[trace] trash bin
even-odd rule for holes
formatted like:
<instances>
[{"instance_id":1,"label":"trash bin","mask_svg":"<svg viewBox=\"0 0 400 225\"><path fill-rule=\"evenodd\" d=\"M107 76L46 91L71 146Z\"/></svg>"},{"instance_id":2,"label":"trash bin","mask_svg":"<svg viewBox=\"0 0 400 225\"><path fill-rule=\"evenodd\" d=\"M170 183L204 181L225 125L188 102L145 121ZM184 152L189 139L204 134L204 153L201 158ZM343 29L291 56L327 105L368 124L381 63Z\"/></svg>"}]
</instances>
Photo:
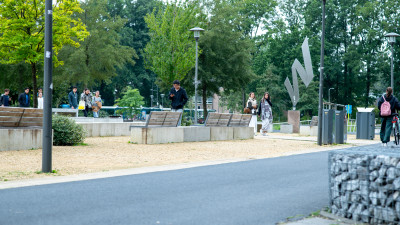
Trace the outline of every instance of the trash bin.
<instances>
[{"instance_id":1,"label":"trash bin","mask_svg":"<svg viewBox=\"0 0 400 225\"><path fill-rule=\"evenodd\" d=\"M356 139L364 139L373 140L375 136L375 113L373 112L374 108L357 108L356 121L356 130L357 128L356 135Z\"/></svg>"},{"instance_id":2,"label":"trash bin","mask_svg":"<svg viewBox=\"0 0 400 225\"><path fill-rule=\"evenodd\" d=\"M333 143L340 144L344 144L347 140L347 129L346 112L345 110L338 110L336 111L335 112L335 121L333 133Z\"/></svg>"},{"instance_id":3,"label":"trash bin","mask_svg":"<svg viewBox=\"0 0 400 225\"><path fill-rule=\"evenodd\" d=\"M323 113L322 130L322 144L326 144L325 145L334 143L333 142L333 133L334 117L335 119L334 114L335 110L331 109L324 109Z\"/></svg>"}]
</instances>

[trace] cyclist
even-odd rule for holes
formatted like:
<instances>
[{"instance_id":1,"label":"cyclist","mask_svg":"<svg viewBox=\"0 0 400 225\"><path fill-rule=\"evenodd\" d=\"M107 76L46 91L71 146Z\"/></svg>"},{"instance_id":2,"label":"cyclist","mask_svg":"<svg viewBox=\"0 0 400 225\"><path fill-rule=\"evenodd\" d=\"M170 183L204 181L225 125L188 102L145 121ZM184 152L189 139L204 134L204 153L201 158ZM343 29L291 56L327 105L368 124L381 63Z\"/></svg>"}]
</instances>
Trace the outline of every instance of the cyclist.
<instances>
[{"instance_id":1,"label":"cyclist","mask_svg":"<svg viewBox=\"0 0 400 225\"><path fill-rule=\"evenodd\" d=\"M382 119L382 121L380 133L380 138L383 146L387 147L387 143L390 141L390 137L392 130L392 123L393 117L396 112L396 109L400 109L400 104L397 98L392 95L393 89L389 86L386 90L386 94L381 97L380 98L378 102L379 115ZM386 101L390 103L391 114L387 116L382 116L381 113L381 108L382 104Z\"/></svg>"}]
</instances>

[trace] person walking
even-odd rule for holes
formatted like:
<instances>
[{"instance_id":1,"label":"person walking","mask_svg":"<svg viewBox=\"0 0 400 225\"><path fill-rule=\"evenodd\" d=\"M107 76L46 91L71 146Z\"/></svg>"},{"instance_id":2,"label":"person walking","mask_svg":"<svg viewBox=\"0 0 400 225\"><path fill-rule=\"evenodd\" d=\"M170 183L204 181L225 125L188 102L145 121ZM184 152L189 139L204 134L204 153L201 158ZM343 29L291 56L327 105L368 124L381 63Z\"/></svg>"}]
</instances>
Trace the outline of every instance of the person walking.
<instances>
[{"instance_id":1,"label":"person walking","mask_svg":"<svg viewBox=\"0 0 400 225\"><path fill-rule=\"evenodd\" d=\"M18 99L19 103L19 107L30 107L30 97L29 93L30 89L29 88L25 88L25 92L20 94Z\"/></svg>"},{"instance_id":2,"label":"person walking","mask_svg":"<svg viewBox=\"0 0 400 225\"><path fill-rule=\"evenodd\" d=\"M74 86L72 89L72 91L68 94L68 98L69 104L72 109L78 109L78 100L77 87Z\"/></svg>"},{"instance_id":3,"label":"person walking","mask_svg":"<svg viewBox=\"0 0 400 225\"><path fill-rule=\"evenodd\" d=\"M89 110L92 108L92 94L91 94L89 89L87 88L85 88L84 91L81 96L81 101L84 101L85 103L85 108L83 112L84 112L84 116L87 117L88 115Z\"/></svg>"},{"instance_id":4,"label":"person walking","mask_svg":"<svg viewBox=\"0 0 400 225\"><path fill-rule=\"evenodd\" d=\"M37 93L39 94L38 97L38 109L43 109L43 93L41 92Z\"/></svg>"},{"instance_id":5,"label":"person walking","mask_svg":"<svg viewBox=\"0 0 400 225\"><path fill-rule=\"evenodd\" d=\"M270 125L271 127L273 121L272 108L272 104L270 100L270 96L268 92L265 92L263 97L260 102L258 113L258 114L261 118L262 122L262 127L260 132L261 132L263 136L266 136L266 134L270 128Z\"/></svg>"},{"instance_id":6,"label":"person walking","mask_svg":"<svg viewBox=\"0 0 400 225\"><path fill-rule=\"evenodd\" d=\"M9 89L5 89L4 93L0 98L0 106L5 107L10 106L11 104L11 100L12 100L10 96L9 95L10 90Z\"/></svg>"},{"instance_id":7,"label":"person walking","mask_svg":"<svg viewBox=\"0 0 400 225\"><path fill-rule=\"evenodd\" d=\"M249 127L254 127L254 135L258 134L257 133L257 103L254 92L252 92L249 94L249 98L247 102L247 107L251 113L252 117L250 122Z\"/></svg>"},{"instance_id":8,"label":"person walking","mask_svg":"<svg viewBox=\"0 0 400 225\"><path fill-rule=\"evenodd\" d=\"M186 103L187 103L188 99L187 93L186 93L185 89L180 86L180 84L179 80L175 80L173 83L173 87L171 89L169 93L169 98L171 101L172 112L182 112L183 115L183 108ZM179 125L180 127L181 123L182 114L181 117L178 123L178 127Z\"/></svg>"},{"instance_id":9,"label":"person walking","mask_svg":"<svg viewBox=\"0 0 400 225\"><path fill-rule=\"evenodd\" d=\"M382 95L379 100L378 103L379 115L382 119L382 121L380 133L380 137L382 144L382 146L387 147L387 144L390 140L390 136L392 132L392 125L393 115L396 111L396 109L400 109L400 104L396 97L392 94L393 90L390 86L386 90L386 94Z\"/></svg>"},{"instance_id":10,"label":"person walking","mask_svg":"<svg viewBox=\"0 0 400 225\"><path fill-rule=\"evenodd\" d=\"M102 99L101 99L99 91L97 91L96 90L95 95L92 100L92 105L93 117L95 118L99 118L99 112L102 106Z\"/></svg>"}]
</instances>

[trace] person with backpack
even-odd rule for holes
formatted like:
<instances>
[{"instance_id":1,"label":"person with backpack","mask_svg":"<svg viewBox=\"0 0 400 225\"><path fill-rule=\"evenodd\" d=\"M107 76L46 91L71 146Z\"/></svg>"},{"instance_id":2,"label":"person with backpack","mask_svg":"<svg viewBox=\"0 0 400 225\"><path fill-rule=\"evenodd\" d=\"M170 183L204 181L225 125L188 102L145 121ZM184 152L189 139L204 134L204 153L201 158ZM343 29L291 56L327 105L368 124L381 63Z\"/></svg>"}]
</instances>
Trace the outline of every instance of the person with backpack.
<instances>
[{"instance_id":1,"label":"person with backpack","mask_svg":"<svg viewBox=\"0 0 400 225\"><path fill-rule=\"evenodd\" d=\"M392 132L392 125L393 115L396 111L396 109L400 109L400 104L396 97L395 98L392 94L393 90L390 86L386 90L386 94L385 94L379 99L378 104L379 114L382 119L380 134L380 138L382 143L382 146L387 147L387 144L390 140L390 136Z\"/></svg>"}]
</instances>

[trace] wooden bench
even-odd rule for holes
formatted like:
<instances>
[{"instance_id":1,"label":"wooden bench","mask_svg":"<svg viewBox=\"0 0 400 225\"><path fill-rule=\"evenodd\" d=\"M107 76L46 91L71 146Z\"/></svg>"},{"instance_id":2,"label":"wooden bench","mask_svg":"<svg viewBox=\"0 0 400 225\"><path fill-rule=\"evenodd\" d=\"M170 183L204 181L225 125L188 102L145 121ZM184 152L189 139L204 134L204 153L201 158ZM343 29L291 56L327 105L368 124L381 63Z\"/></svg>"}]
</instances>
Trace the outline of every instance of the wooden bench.
<instances>
[{"instance_id":1,"label":"wooden bench","mask_svg":"<svg viewBox=\"0 0 400 225\"><path fill-rule=\"evenodd\" d=\"M205 122L205 126L208 127L228 127L229 124L231 120L231 118L233 114L223 113L209 113Z\"/></svg>"},{"instance_id":2,"label":"wooden bench","mask_svg":"<svg viewBox=\"0 0 400 225\"><path fill-rule=\"evenodd\" d=\"M146 122L145 126L130 126L131 136L131 140L133 143L144 144L171 143L174 142L183 142L184 140L183 131L182 127L178 127L179 121L182 115L182 112L152 111L149 116Z\"/></svg>"},{"instance_id":3,"label":"wooden bench","mask_svg":"<svg viewBox=\"0 0 400 225\"><path fill-rule=\"evenodd\" d=\"M157 111L151 111L149 116L146 122L145 126L130 126L130 129L134 127L140 127L144 128L151 127L177 127L180 119L182 115L182 112L177 112Z\"/></svg>"},{"instance_id":4,"label":"wooden bench","mask_svg":"<svg viewBox=\"0 0 400 225\"><path fill-rule=\"evenodd\" d=\"M228 126L233 127L249 127L249 126L252 116L251 114L233 114L231 118L230 122Z\"/></svg>"},{"instance_id":5,"label":"wooden bench","mask_svg":"<svg viewBox=\"0 0 400 225\"><path fill-rule=\"evenodd\" d=\"M0 127L37 127L35 126L42 127L43 125L43 110L41 109L28 108L6 107L0 107Z\"/></svg>"}]
</instances>

